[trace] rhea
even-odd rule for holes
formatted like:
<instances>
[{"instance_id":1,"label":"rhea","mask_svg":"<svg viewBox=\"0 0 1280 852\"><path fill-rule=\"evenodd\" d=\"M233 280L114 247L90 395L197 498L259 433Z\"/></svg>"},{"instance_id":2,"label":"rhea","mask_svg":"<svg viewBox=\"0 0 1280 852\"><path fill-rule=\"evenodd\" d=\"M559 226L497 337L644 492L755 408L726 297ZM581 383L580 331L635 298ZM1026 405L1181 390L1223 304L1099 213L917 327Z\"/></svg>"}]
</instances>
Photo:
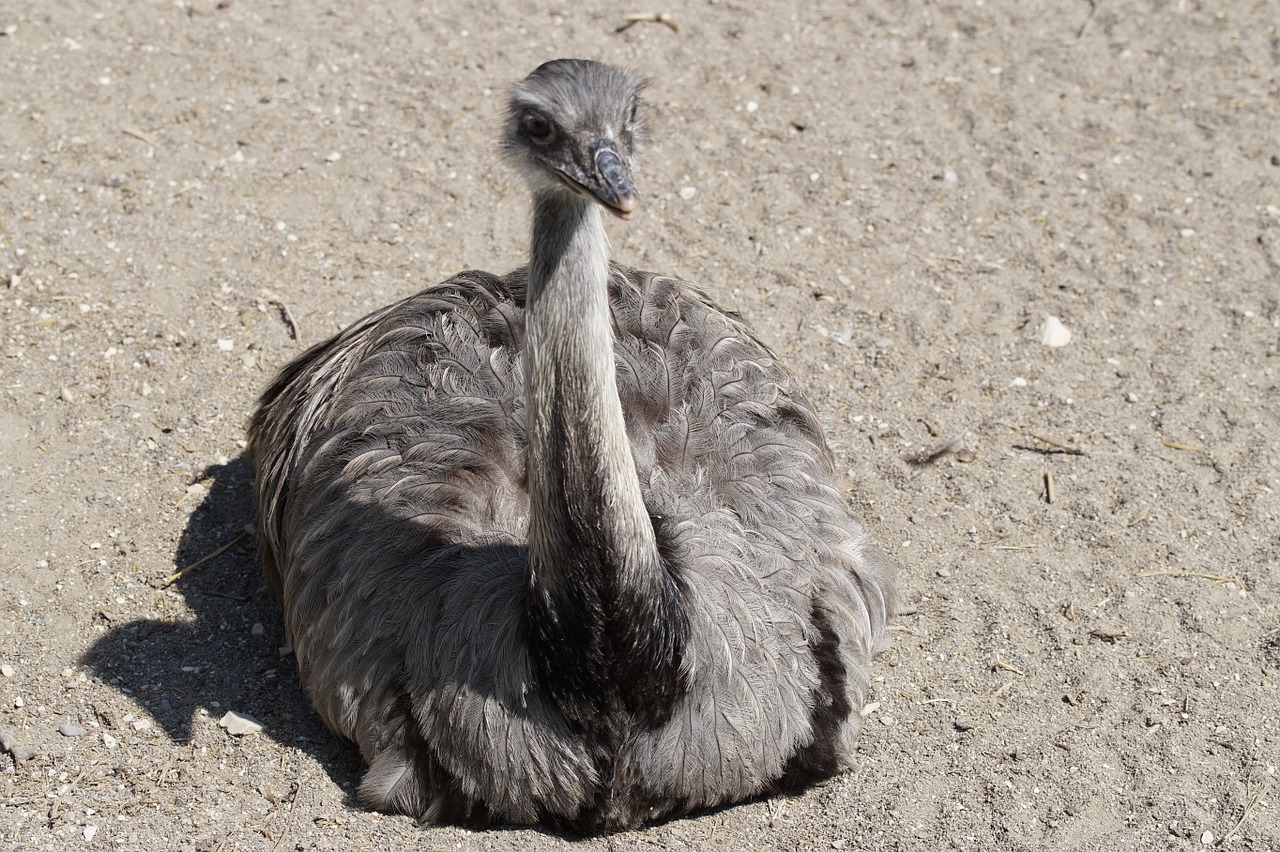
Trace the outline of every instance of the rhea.
<instances>
[{"instance_id":1,"label":"rhea","mask_svg":"<svg viewBox=\"0 0 1280 852\"><path fill-rule=\"evenodd\" d=\"M261 551L268 585L280 596L287 633L307 695L329 728L357 743L368 766L359 796L377 809L462 824L537 823L581 833L617 830L702 809L804 787L849 767L872 657L886 646L886 620L894 601L893 570L845 505L818 417L791 374L739 318L686 282L611 264L601 213L629 219L639 206L634 177L642 128L641 79L631 71L579 59L546 62L512 89L502 146L533 192L529 265L501 277L471 270L375 312L293 360L266 391L250 427Z\"/></svg>"}]
</instances>

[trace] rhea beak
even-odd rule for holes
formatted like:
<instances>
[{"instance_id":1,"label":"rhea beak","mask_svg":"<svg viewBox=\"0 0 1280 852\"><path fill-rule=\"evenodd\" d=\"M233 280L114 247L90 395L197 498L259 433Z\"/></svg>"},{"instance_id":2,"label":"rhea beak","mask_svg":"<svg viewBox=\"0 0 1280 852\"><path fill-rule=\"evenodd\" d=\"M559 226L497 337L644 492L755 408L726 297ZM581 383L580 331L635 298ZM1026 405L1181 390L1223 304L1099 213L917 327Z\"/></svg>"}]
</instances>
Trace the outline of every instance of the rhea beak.
<instances>
[{"instance_id":1,"label":"rhea beak","mask_svg":"<svg viewBox=\"0 0 1280 852\"><path fill-rule=\"evenodd\" d=\"M590 187L591 193L598 202L617 217L624 220L630 219L638 204L638 196L631 179L630 171L611 142L603 142L594 151L594 171L592 175L594 186Z\"/></svg>"}]
</instances>

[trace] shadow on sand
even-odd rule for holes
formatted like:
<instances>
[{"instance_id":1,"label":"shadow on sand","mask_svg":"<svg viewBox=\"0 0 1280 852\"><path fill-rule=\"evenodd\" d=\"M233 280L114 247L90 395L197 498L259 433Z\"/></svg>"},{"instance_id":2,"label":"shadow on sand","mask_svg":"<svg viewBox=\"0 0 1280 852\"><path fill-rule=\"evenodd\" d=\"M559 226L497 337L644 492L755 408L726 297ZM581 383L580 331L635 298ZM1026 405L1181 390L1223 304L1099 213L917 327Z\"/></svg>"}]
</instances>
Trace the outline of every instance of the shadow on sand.
<instances>
[{"instance_id":1,"label":"shadow on sand","mask_svg":"<svg viewBox=\"0 0 1280 852\"><path fill-rule=\"evenodd\" d=\"M354 792L362 770L357 750L327 730L309 705L297 679L293 656L281 651L286 644L279 607L262 580L254 535L246 534L224 552L186 574L173 584L195 616L191 621L138 620L114 625L81 659L103 683L120 690L146 709L175 744L191 741L200 709L209 715L200 725L214 725L229 709L248 714L264 725L264 736L312 755L355 804ZM198 479L212 480L211 489L189 519L178 546L174 572L188 568L253 527L252 469L242 455L223 465L209 466Z\"/></svg>"}]
</instances>

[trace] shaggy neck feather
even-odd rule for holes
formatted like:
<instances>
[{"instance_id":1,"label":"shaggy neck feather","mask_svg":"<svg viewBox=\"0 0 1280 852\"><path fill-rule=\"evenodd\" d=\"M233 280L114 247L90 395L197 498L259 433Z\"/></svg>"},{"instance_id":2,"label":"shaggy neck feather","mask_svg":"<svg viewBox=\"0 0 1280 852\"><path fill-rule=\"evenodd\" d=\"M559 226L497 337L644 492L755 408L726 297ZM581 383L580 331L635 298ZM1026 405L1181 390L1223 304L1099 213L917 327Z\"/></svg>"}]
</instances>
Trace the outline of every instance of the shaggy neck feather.
<instances>
[{"instance_id":1,"label":"shaggy neck feather","mask_svg":"<svg viewBox=\"0 0 1280 852\"><path fill-rule=\"evenodd\" d=\"M671 699L679 687L685 621L676 584L663 565L638 480L616 383L608 289L608 246L598 206L563 194L535 196L528 293L525 363L526 419L529 445L528 488L530 503L528 589L535 662L568 718L597 729L609 713L622 708L654 723L670 711Z\"/></svg>"},{"instance_id":2,"label":"shaggy neck feather","mask_svg":"<svg viewBox=\"0 0 1280 852\"><path fill-rule=\"evenodd\" d=\"M547 583L582 581L566 576L565 555L579 554L598 571L613 575L621 586L633 583L658 561L653 529L641 495L616 384L608 290L608 244L597 205L562 195L536 199L528 297L526 367L526 412L529 443L530 545L535 566Z\"/></svg>"}]
</instances>

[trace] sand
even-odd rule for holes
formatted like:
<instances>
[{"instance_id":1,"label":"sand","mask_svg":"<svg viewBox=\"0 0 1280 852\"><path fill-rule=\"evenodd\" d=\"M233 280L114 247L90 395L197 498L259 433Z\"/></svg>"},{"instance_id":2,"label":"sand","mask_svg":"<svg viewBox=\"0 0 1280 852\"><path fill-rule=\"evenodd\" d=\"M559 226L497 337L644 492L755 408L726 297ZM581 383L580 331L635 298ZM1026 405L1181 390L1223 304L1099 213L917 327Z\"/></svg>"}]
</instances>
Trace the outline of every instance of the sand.
<instances>
[{"instance_id":1,"label":"sand","mask_svg":"<svg viewBox=\"0 0 1280 852\"><path fill-rule=\"evenodd\" d=\"M1127 849L1280 849L1277 772L1280 761L1280 449L1280 2L1043 0L588 4L163 0L0 0L0 733L0 847L18 849ZM608 226L618 260L702 283L790 361L821 410L853 508L900 565L907 595L892 649L880 658L855 770L798 797L756 802L601 840L510 828L478 833L372 813L355 800L359 757L318 723L297 683L277 611L258 574L243 430L257 394L286 360L369 310L471 266L503 271L520 263L527 243L527 200L493 144L507 84L554 56L583 56L634 66L648 75L652 133L636 220ZM228 710L255 717L265 730L237 737L218 725ZM1042 343L1048 316L1070 333L1064 346ZM631 11L666 12L675 25L625 21Z\"/></svg>"}]
</instances>

